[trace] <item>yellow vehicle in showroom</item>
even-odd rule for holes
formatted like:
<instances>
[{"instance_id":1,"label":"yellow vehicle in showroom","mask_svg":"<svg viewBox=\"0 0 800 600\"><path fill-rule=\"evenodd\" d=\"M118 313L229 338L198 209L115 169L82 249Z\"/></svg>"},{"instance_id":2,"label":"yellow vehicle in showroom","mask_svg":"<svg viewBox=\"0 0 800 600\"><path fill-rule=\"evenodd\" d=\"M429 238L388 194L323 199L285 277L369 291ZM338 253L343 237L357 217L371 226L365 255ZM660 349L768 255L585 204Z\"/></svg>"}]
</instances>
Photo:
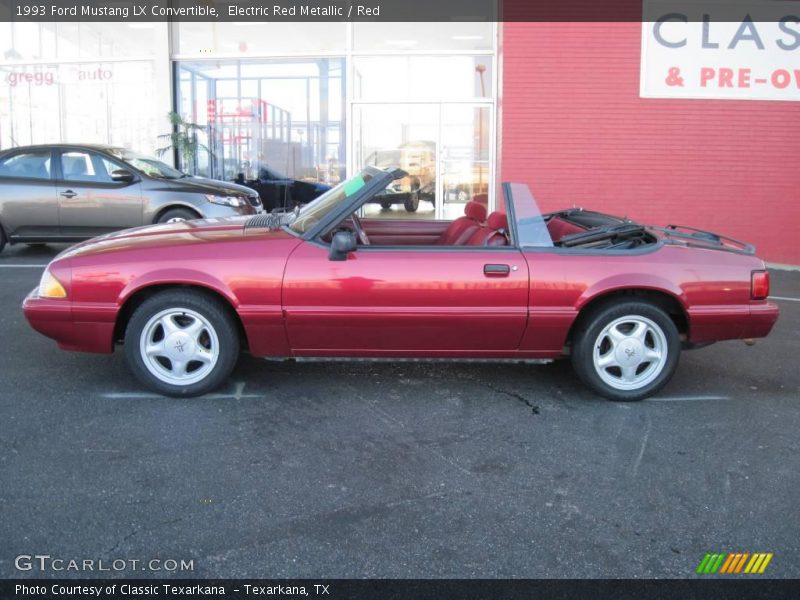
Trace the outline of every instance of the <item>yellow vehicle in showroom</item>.
<instances>
[{"instance_id":1,"label":"yellow vehicle in showroom","mask_svg":"<svg viewBox=\"0 0 800 600\"><path fill-rule=\"evenodd\" d=\"M436 146L434 142L428 141L417 141L402 144L397 149L374 151L364 162L368 165L384 168L398 167L407 173L407 176L397 180L381 194L374 197L370 202L380 204L383 209L388 209L397 204L402 204L407 212L416 212L421 200L428 201L435 205L436 171Z\"/></svg>"}]
</instances>

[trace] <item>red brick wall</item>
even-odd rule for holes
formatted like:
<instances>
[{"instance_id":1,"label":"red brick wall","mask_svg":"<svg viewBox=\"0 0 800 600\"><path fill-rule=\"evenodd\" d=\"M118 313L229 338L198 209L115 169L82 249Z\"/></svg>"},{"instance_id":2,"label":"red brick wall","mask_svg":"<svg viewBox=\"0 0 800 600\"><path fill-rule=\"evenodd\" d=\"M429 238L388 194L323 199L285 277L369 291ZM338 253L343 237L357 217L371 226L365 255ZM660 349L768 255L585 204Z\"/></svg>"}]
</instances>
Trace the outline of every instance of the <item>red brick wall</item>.
<instances>
[{"instance_id":1,"label":"red brick wall","mask_svg":"<svg viewBox=\"0 0 800 600\"><path fill-rule=\"evenodd\" d=\"M639 95L641 23L503 23L502 32L503 85L501 95L500 180L526 182L544 211L575 205L622 215L653 224L675 223L708 229L756 244L759 256L773 262L800 264L800 102L642 99Z\"/></svg>"}]
</instances>

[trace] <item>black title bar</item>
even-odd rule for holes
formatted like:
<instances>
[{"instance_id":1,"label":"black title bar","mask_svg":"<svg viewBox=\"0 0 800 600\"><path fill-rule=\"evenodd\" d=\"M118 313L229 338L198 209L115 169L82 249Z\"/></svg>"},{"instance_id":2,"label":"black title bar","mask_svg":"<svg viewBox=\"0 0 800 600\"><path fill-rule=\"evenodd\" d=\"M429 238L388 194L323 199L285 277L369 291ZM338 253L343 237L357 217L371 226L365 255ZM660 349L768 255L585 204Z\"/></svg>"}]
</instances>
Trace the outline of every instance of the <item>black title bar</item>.
<instances>
[{"instance_id":1,"label":"black title bar","mask_svg":"<svg viewBox=\"0 0 800 600\"><path fill-rule=\"evenodd\" d=\"M299 21L315 22L370 21L395 22L499 21L544 22L598 22L653 21L665 15L684 21L739 21L748 16L754 21L783 21L788 28L796 28L800 19L799 3L779 0L349 0L9 0L0 0L0 21L24 20L38 22L67 21L101 22L120 21L282 22Z\"/></svg>"},{"instance_id":2,"label":"black title bar","mask_svg":"<svg viewBox=\"0 0 800 600\"><path fill-rule=\"evenodd\" d=\"M674 580L362 580L167 580L124 579L92 580L85 579L47 580L0 580L0 599L74 600L92 598L106 600L136 599L143 600L186 600L231 598L235 600L277 598L288 600L457 600L577 599L586 598L593 600L660 599L702 600L727 599L780 600L799 597L800 582L796 580L774 580L757 578L725 579L715 577L706 579Z\"/></svg>"}]
</instances>

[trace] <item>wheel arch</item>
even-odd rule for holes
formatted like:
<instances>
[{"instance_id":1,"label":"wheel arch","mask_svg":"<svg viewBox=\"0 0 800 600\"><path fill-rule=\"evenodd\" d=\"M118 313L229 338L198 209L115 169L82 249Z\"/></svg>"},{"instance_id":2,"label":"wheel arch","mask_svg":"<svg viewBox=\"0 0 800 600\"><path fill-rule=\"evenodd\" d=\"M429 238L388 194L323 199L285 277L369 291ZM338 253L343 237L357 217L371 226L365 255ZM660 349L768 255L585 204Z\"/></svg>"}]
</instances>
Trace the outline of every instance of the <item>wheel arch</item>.
<instances>
[{"instance_id":1,"label":"wheel arch","mask_svg":"<svg viewBox=\"0 0 800 600\"><path fill-rule=\"evenodd\" d=\"M196 214L198 218L202 219L203 215L199 212L197 208L188 203L176 202L174 201L166 205L157 209L154 214L152 220L152 224L157 224L162 215L171 210L182 209L188 210Z\"/></svg>"},{"instance_id":2,"label":"wheel arch","mask_svg":"<svg viewBox=\"0 0 800 600\"><path fill-rule=\"evenodd\" d=\"M675 324L683 342L689 339L690 324L688 312L681 296L670 290L659 287L643 286L616 287L609 289L605 289L583 299L578 306L578 313L569 330L566 340L568 344L572 343L575 333L586 319L603 307L622 300L633 300L647 302L656 306L665 312Z\"/></svg>"},{"instance_id":3,"label":"wheel arch","mask_svg":"<svg viewBox=\"0 0 800 600\"><path fill-rule=\"evenodd\" d=\"M169 281L171 282L156 282L146 283L128 292L121 300L121 304L117 314L113 334L113 342L115 343L123 340L128 323L135 310L145 301L158 293L169 290L190 290L197 291L220 302L233 319L242 344L246 348L248 344L248 340L244 326L236 309L236 299L223 293L216 287L204 282L193 281L181 282Z\"/></svg>"}]
</instances>

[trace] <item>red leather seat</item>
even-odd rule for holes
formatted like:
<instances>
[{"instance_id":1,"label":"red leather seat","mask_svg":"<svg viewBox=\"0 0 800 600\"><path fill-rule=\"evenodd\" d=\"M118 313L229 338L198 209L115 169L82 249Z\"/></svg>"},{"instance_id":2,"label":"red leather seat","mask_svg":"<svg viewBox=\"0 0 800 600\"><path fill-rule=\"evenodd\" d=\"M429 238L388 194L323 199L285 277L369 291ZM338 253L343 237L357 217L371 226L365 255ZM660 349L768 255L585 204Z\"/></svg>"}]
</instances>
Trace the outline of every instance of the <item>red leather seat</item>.
<instances>
[{"instance_id":1,"label":"red leather seat","mask_svg":"<svg viewBox=\"0 0 800 600\"><path fill-rule=\"evenodd\" d=\"M586 231L585 229L577 225L570 223L559 218L555 217L550 219L547 223L547 227L553 242L558 242L563 237L575 233L580 233Z\"/></svg>"},{"instance_id":2,"label":"red leather seat","mask_svg":"<svg viewBox=\"0 0 800 600\"><path fill-rule=\"evenodd\" d=\"M508 222L506 213L494 212L488 216L486 226L480 228L471 235L465 245L480 246L503 246L508 245Z\"/></svg>"},{"instance_id":3,"label":"red leather seat","mask_svg":"<svg viewBox=\"0 0 800 600\"><path fill-rule=\"evenodd\" d=\"M466 216L460 217L452 222L436 243L440 245L463 245L474 232L478 230L481 224L486 219L487 213L486 207L477 202L472 201L465 204L464 214Z\"/></svg>"}]
</instances>

